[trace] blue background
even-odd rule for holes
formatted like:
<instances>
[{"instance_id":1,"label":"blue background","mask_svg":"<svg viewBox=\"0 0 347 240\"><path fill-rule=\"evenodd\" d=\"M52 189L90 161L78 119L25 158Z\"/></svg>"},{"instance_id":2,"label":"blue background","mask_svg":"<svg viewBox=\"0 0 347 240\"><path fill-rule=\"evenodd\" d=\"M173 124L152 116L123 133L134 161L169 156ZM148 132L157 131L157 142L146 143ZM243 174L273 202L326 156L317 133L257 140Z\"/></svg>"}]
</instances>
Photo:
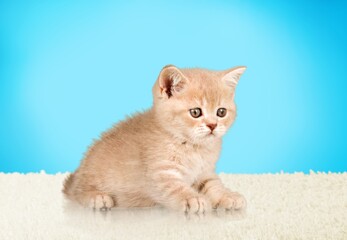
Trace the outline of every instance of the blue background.
<instances>
[{"instance_id":1,"label":"blue background","mask_svg":"<svg viewBox=\"0 0 347 240\"><path fill-rule=\"evenodd\" d=\"M240 81L237 91L238 117L232 129L225 138L223 151L218 166L218 171L234 173L257 173L287 171L347 171L347 126L346 112L347 96L346 61L347 51L346 4L336 1L177 1L169 3L137 1L24 1L15 0L0 2L0 172L27 172L45 170L50 173L74 170L78 165L83 153L94 138L126 115L152 106L151 88L163 66L170 63L182 67L204 67L212 69L224 69L237 65L247 65L248 69Z\"/></svg>"}]
</instances>

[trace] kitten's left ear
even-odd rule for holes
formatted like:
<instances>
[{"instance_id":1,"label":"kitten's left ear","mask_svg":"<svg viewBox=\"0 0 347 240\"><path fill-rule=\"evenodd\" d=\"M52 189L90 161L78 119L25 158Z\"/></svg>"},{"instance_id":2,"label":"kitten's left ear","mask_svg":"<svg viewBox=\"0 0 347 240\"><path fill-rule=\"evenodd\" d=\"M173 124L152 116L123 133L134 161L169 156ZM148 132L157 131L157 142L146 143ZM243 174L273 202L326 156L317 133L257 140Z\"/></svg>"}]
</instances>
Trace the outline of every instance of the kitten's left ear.
<instances>
[{"instance_id":1,"label":"kitten's left ear","mask_svg":"<svg viewBox=\"0 0 347 240\"><path fill-rule=\"evenodd\" d=\"M226 72L226 73L222 79L227 85L233 88L235 88L238 83L239 79L246 69L246 67L244 66L238 66L240 67L235 67L224 72Z\"/></svg>"},{"instance_id":2,"label":"kitten's left ear","mask_svg":"<svg viewBox=\"0 0 347 240\"><path fill-rule=\"evenodd\" d=\"M166 65L162 70L159 76L158 81L161 94L165 94L167 98L169 98L183 91L187 83L187 79L179 69L173 65Z\"/></svg>"}]
</instances>

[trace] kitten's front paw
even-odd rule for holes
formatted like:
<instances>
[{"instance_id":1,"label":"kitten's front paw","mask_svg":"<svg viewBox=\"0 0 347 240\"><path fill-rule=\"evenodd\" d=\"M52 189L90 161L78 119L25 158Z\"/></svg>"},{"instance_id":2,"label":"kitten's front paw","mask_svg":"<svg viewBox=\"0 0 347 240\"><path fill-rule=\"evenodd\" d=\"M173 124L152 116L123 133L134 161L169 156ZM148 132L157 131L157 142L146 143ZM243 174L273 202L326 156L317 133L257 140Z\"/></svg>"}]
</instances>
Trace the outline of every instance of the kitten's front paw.
<instances>
[{"instance_id":1,"label":"kitten's front paw","mask_svg":"<svg viewBox=\"0 0 347 240\"><path fill-rule=\"evenodd\" d=\"M108 210L114 206L114 202L112 198L110 196L102 194L97 194L99 195L94 195L96 196L92 198L89 205L91 208L103 211Z\"/></svg>"},{"instance_id":2,"label":"kitten's front paw","mask_svg":"<svg viewBox=\"0 0 347 240\"><path fill-rule=\"evenodd\" d=\"M211 204L205 197L199 196L195 196L197 197L191 197L183 200L182 204L183 210L184 212L189 213L202 213L209 212L211 209Z\"/></svg>"},{"instance_id":3,"label":"kitten's front paw","mask_svg":"<svg viewBox=\"0 0 347 240\"><path fill-rule=\"evenodd\" d=\"M246 207L247 203L244 197L240 194L236 192L226 192L221 198L219 201L214 204L213 203L214 208L223 208L227 210L237 210L242 209Z\"/></svg>"}]
</instances>

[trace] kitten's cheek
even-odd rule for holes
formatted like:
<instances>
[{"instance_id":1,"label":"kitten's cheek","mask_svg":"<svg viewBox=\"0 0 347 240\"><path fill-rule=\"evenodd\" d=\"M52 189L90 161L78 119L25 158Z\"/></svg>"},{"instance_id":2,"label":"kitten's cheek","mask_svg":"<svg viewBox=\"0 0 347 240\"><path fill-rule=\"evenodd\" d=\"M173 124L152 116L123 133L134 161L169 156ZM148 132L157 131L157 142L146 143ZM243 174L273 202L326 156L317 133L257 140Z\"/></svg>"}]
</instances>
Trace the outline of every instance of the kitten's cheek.
<instances>
[{"instance_id":1,"label":"kitten's cheek","mask_svg":"<svg viewBox=\"0 0 347 240\"><path fill-rule=\"evenodd\" d=\"M226 131L220 131L216 133L217 138L218 137L220 137L224 136L225 132Z\"/></svg>"},{"instance_id":2,"label":"kitten's cheek","mask_svg":"<svg viewBox=\"0 0 347 240\"><path fill-rule=\"evenodd\" d=\"M219 138L223 136L225 134L221 133L216 134L216 137L220 137Z\"/></svg>"}]
</instances>

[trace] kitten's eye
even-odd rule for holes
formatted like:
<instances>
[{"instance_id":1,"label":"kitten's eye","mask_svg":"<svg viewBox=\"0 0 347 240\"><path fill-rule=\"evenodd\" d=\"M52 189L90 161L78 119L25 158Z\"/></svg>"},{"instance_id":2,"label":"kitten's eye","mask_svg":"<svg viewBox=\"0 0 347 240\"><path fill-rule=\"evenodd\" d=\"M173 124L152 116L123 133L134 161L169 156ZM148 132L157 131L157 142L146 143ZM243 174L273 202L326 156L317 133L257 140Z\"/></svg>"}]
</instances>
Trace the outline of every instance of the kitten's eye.
<instances>
[{"instance_id":1,"label":"kitten's eye","mask_svg":"<svg viewBox=\"0 0 347 240\"><path fill-rule=\"evenodd\" d=\"M220 117L225 117L227 112L228 111L224 108L219 108L217 111L217 116Z\"/></svg>"},{"instance_id":2,"label":"kitten's eye","mask_svg":"<svg viewBox=\"0 0 347 240\"><path fill-rule=\"evenodd\" d=\"M202 110L199 108L193 108L195 109L191 109L189 110L191 115L193 118L197 118L201 116L202 114Z\"/></svg>"}]
</instances>

